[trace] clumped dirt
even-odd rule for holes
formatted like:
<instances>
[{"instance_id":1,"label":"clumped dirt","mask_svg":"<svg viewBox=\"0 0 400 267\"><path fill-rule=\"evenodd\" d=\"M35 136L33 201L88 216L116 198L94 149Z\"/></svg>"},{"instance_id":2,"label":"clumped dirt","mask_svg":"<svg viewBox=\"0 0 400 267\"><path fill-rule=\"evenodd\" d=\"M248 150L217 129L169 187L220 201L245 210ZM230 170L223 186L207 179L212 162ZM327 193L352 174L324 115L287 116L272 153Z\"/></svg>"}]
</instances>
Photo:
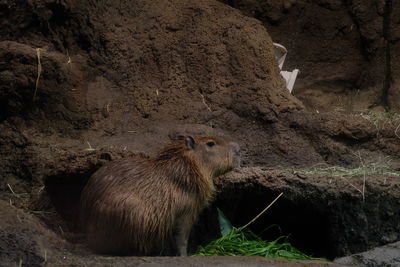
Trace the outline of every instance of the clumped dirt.
<instances>
[{"instance_id":1,"label":"clumped dirt","mask_svg":"<svg viewBox=\"0 0 400 267\"><path fill-rule=\"evenodd\" d=\"M279 169L310 167L316 164L338 165L348 167L390 158L392 167L399 168L400 141L397 121L377 121L350 114L314 113L315 109L322 111L331 111L343 106L347 112L362 109L376 102L387 74L381 63L387 62L387 47L380 41L384 33L380 27L386 14L382 0L373 5L362 2L321 1L317 3L306 1L228 1L231 6L214 0L156 1L93 1L57 0L18 1L0 0L0 180L0 211L7 219L0 222L0 236L1 260L7 263L38 265L44 262L70 264L74 262L100 264L108 259L92 254L86 248L77 221L77 209L81 190L90 175L108 160L135 155L152 155L170 138L180 134L211 134L235 140L241 144L245 169L222 178L217 182L220 191L215 205L222 207L235 224L242 224L253 217L279 192L285 192L283 201L270 214L253 226L256 232L276 222L281 225L283 234L291 234L294 244L310 253L332 258L358 252L399 240L398 229L399 186L397 180L387 177L368 177L365 200L345 182L323 177L299 177ZM289 49L286 68L298 67L302 71L292 96L286 89L275 59L270 35ZM399 27L392 26L390 33L390 82L388 107L396 111L399 80ZM203 214L193 234L192 249L217 235L214 205ZM400 9L396 1L391 10L392 24L397 26ZM318 230L310 238L301 229ZM267 239L278 235L280 231L271 231ZM114 263L123 265L125 260L116 258ZM315 225L319 218L323 218L321 225Z\"/></svg>"}]
</instances>

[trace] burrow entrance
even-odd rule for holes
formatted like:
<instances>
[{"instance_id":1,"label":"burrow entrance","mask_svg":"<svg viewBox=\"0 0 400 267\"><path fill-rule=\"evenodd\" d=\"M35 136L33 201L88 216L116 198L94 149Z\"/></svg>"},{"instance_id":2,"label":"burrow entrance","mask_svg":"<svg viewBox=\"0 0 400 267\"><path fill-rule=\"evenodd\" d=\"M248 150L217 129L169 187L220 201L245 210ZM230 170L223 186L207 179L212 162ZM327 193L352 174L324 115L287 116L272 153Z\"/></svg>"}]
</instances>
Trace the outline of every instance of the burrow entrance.
<instances>
[{"instance_id":1,"label":"burrow entrance","mask_svg":"<svg viewBox=\"0 0 400 267\"><path fill-rule=\"evenodd\" d=\"M264 214L250 225L249 229L259 236L264 240L271 241L281 238L288 241L296 248L310 256L326 258L331 260L339 256L332 240L331 223L327 213L320 210L315 209L315 205L306 200L300 203L295 203L289 199L283 196ZM233 199L222 194L220 198L216 203L236 228L245 225L261 212L262 210L278 196L278 193L258 188L251 188L241 192Z\"/></svg>"},{"instance_id":2,"label":"burrow entrance","mask_svg":"<svg viewBox=\"0 0 400 267\"><path fill-rule=\"evenodd\" d=\"M327 190L327 187L319 187L305 182L290 186L284 185L276 187L264 187L258 184L241 184L226 186L219 196L216 203L230 220L234 226L239 227L245 225L257 215L282 192L285 193L268 211L250 226L251 230L265 240L271 241L283 236L287 236L290 243L299 250L311 256L331 259L365 251L373 248L400 240L399 232L400 228L398 222L400 218L398 211L398 190L391 186L394 191L381 187L376 183L371 187L367 181L365 200L354 190ZM372 181L377 177L371 177Z\"/></svg>"},{"instance_id":3,"label":"burrow entrance","mask_svg":"<svg viewBox=\"0 0 400 267\"><path fill-rule=\"evenodd\" d=\"M44 219L45 223L53 230L57 233L61 233L63 237L70 241L74 242L75 238L68 238L70 237L74 237L78 234L82 235L83 230L82 227L82 223L80 220L80 211L79 206L81 193L90 176L95 171L93 170L82 173L62 174L47 177L45 180L45 190L42 199L44 199L38 203L45 203L45 208L51 210L55 216L48 218L48 217Z\"/></svg>"}]
</instances>

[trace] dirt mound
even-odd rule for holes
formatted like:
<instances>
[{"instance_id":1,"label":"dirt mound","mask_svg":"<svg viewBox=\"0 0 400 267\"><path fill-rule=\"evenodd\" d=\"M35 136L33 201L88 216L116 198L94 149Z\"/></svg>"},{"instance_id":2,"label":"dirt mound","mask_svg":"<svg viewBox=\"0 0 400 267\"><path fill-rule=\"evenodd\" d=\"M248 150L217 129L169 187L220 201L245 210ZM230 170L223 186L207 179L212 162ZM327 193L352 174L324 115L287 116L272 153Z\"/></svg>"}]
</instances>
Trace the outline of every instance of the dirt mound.
<instances>
[{"instance_id":1,"label":"dirt mound","mask_svg":"<svg viewBox=\"0 0 400 267\"><path fill-rule=\"evenodd\" d=\"M38 2L31 4L25 3L16 8L9 4L3 24L9 25L2 34L2 40L10 40L23 43L32 47L19 47L11 51L7 42L3 44L3 72L7 68L6 77L15 77L16 72L24 76L17 80L15 88L32 86L36 77L37 62L35 48L42 48L43 73L37 94L38 101L48 98L50 90L62 91L70 102L81 101L86 109L94 112L105 109L114 120L118 117L123 126L140 117L163 120L195 118L204 121L211 111L229 109L244 115L268 115L272 117L283 110L297 109L302 105L285 90L274 57L269 36L258 21L244 17L240 13L213 1L200 4L192 1L177 2L173 5L169 3L141 1L136 2L122 1L93 5L86 2L68 1L61 3L50 1ZM11 21L22 14L33 13L23 24L32 35L12 35L18 25L11 26ZM51 53L58 54L58 63L65 68L61 71L48 63ZM9 68L9 64L19 64L17 57L24 57L27 70ZM15 89L29 100L34 93ZM46 80L57 81L64 87L60 88L57 84L47 84ZM11 92L2 98L3 103L10 96ZM67 77L65 69L69 69L71 73ZM52 72L62 77L51 76ZM77 77L80 84L74 83Z\"/></svg>"},{"instance_id":2,"label":"dirt mound","mask_svg":"<svg viewBox=\"0 0 400 267\"><path fill-rule=\"evenodd\" d=\"M1 265L4 266L23 265L27 264L31 266L38 266L45 261L46 255L46 251L55 250L68 247L66 242L58 237L51 231L45 228L36 217L14 207L9 203L0 200L0 213L2 220L0 227L0 248L2 252L0 255Z\"/></svg>"},{"instance_id":3,"label":"dirt mound","mask_svg":"<svg viewBox=\"0 0 400 267\"><path fill-rule=\"evenodd\" d=\"M35 215L61 239L71 240L80 239L68 230L76 228L77 208L81 190L89 176L106 161L138 154L151 155L168 139L179 134L209 134L237 140L243 149L243 162L244 166L287 167L311 166L318 163L355 166L381 158L393 158L393 168L398 168L400 141L398 130L399 120L378 120L357 116L308 113L301 102L287 91L274 56L272 41L262 23L222 3L212 0L158 1L86 1L66 0L14 1L4 0L0 2L0 94L0 182L1 199L25 210L46 211ZM358 50L363 39L351 31L341 4L315 4L298 2L272 21L268 30L273 34L279 33L279 25L294 25L293 17L286 17L286 11L295 14L303 10L312 14L321 9L331 16L342 16L345 25L340 34L325 38L318 20L306 23L314 37L313 41L324 42L331 40L343 42L353 56L345 57L340 49L335 49L335 54L324 54L305 37L291 39L289 44L284 41L290 36L275 35L273 39L289 47L288 67L297 67L295 59L307 63L298 84L298 95L310 108L314 98L307 98L319 90L321 84L341 90L349 84L364 83L373 88L372 81L378 83L382 73L372 74L379 53L371 59ZM355 235L349 234L336 244L348 244L344 250L333 249L330 255L356 252L384 241L366 238L361 245L352 239ZM268 1L272 14L280 14L281 6ZM79 248L75 251L67 249L62 252L77 258L84 249ZM336 64L343 59L350 71L338 68ZM396 66L393 62L392 85L397 83ZM314 188L313 185L294 183L294 187ZM26 261L35 264L44 259L36 257ZM308 197L294 194L301 203ZM15 222L6 221L2 226L7 228ZM330 100L320 105L329 109ZM23 255L12 254L16 262ZM208 223L204 218L198 231ZM195 237L195 245L205 241ZM301 50L310 53L297 57ZM27 245L36 251L37 244ZM394 4L393 15L399 9ZM272 17L260 9L266 18ZM361 19L357 31L363 27ZM399 44L393 39L393 47ZM398 56L393 48L393 57Z\"/></svg>"}]
</instances>

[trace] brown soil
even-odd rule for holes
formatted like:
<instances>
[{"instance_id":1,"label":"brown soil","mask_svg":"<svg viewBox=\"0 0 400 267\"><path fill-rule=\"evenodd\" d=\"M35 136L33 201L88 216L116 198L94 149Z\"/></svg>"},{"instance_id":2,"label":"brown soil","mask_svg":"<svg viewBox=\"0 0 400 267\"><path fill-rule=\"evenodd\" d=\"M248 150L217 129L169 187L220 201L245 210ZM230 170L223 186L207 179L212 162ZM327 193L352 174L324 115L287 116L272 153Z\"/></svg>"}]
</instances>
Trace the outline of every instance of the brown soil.
<instances>
[{"instance_id":1,"label":"brown soil","mask_svg":"<svg viewBox=\"0 0 400 267\"><path fill-rule=\"evenodd\" d=\"M300 69L301 73L296 82L294 93L311 111L364 112L368 109L383 105L395 111L399 111L400 81L400 60L400 3L396 1L360 1L320 0L316 1L296 0L225 0L224 2L243 11L247 15L261 20L266 27L273 41L284 45L289 51L284 66L284 70Z\"/></svg>"},{"instance_id":2,"label":"brown soil","mask_svg":"<svg viewBox=\"0 0 400 267\"><path fill-rule=\"evenodd\" d=\"M0 256L2 262L32 265L48 264L106 264L109 258L94 255L86 249L77 224L77 206L82 188L89 176L107 161L136 154L151 155L171 137L181 134L208 134L230 138L239 142L243 150L243 164L246 168L219 181L220 192L216 202L236 224L241 224L255 216L279 191L285 193L280 209L276 206L270 219L262 219L254 225L255 232L274 223L281 224L283 234L293 234L293 243L309 253L332 258L362 251L383 244L400 240L398 225L399 191L398 180L388 177L368 177L365 201L346 182L324 177L299 177L277 169L307 167L317 164L356 166L361 164L390 158L392 167L399 168L400 139L398 135L399 120L376 121L344 112L317 113L313 111L352 111L364 109L376 103L385 82L390 82L388 107L397 111L400 81L398 14L400 10L399 2L393 2L390 38L390 80L387 79L387 48L382 42L385 9L382 1L372 5L359 1L283 1L225 1L243 12L215 0L100 1L50 0L22 1L0 0L0 193L0 212L5 219L0 221ZM286 89L274 56L270 35L290 50L284 68L300 68L302 72L292 96ZM193 234L192 249L217 235L214 206L205 212ZM126 265L125 259L111 258L112 263ZM276 231L265 237L269 239L280 234Z\"/></svg>"}]
</instances>

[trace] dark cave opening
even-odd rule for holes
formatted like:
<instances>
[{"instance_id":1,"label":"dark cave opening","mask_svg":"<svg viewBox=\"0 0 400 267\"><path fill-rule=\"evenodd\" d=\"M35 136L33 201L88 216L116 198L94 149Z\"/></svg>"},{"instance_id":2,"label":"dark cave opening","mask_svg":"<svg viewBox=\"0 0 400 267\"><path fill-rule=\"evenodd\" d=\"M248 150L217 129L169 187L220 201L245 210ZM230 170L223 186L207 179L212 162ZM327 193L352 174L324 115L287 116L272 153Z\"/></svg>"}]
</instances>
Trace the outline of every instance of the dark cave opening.
<instances>
[{"instance_id":1,"label":"dark cave opening","mask_svg":"<svg viewBox=\"0 0 400 267\"><path fill-rule=\"evenodd\" d=\"M272 241L282 237L282 241L287 241L296 248L302 252L310 256L329 259L331 260L338 256L332 241L331 224L328 214L321 208L317 207L305 198L302 202L295 202L291 200L283 195L276 203L261 216L249 226L249 229L264 240ZM248 188L248 190L233 194L234 198L229 196L232 192L226 193L222 193L216 203L235 227L240 227L245 225L255 217L278 196L278 193L261 188Z\"/></svg>"},{"instance_id":2,"label":"dark cave opening","mask_svg":"<svg viewBox=\"0 0 400 267\"><path fill-rule=\"evenodd\" d=\"M90 175L88 172L83 174L79 173L80 174L62 174L54 176L50 176L45 179L45 191L48 198L50 202L51 206L64 221L66 227L68 227L68 230L74 232L81 232L80 211L79 206L81 193Z\"/></svg>"}]
</instances>

